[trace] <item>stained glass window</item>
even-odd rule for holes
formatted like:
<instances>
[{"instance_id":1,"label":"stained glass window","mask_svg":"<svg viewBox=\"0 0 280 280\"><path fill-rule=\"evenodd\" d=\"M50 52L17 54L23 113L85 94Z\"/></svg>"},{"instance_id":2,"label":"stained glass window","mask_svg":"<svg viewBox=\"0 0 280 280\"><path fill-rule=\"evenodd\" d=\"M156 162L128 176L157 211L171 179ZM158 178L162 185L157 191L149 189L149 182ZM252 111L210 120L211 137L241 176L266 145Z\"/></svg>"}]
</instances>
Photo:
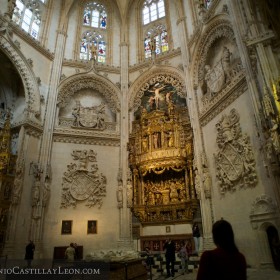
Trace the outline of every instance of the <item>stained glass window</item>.
<instances>
[{"instance_id":1,"label":"stained glass window","mask_svg":"<svg viewBox=\"0 0 280 280\"><path fill-rule=\"evenodd\" d=\"M17 24L25 31L30 34L33 38L38 39L39 32L41 21L40 5L38 1L34 0L28 1L25 5L24 2L20 0L16 0L16 5L14 9L12 20ZM40 0L40 2L44 3L45 1L44 0Z\"/></svg>"},{"instance_id":2,"label":"stained glass window","mask_svg":"<svg viewBox=\"0 0 280 280\"><path fill-rule=\"evenodd\" d=\"M155 49L155 53L158 54L168 51L168 38L166 29L164 25L158 25L157 27L150 29L147 33L144 41L145 57L146 58L147 58L151 57L152 51L152 47L154 41Z\"/></svg>"},{"instance_id":3,"label":"stained glass window","mask_svg":"<svg viewBox=\"0 0 280 280\"><path fill-rule=\"evenodd\" d=\"M106 55L106 44L102 35L94 31L87 31L83 34L80 49L80 59L88 60L92 59L92 56L95 55L96 62L97 61L103 63L105 63Z\"/></svg>"},{"instance_id":4,"label":"stained glass window","mask_svg":"<svg viewBox=\"0 0 280 280\"><path fill-rule=\"evenodd\" d=\"M106 29L107 25L107 14L105 10L104 6L96 2L92 2L87 4L84 10L83 19L83 24L89 26L96 28L99 28Z\"/></svg>"},{"instance_id":5,"label":"stained glass window","mask_svg":"<svg viewBox=\"0 0 280 280\"><path fill-rule=\"evenodd\" d=\"M93 55L96 61L101 63L105 63L106 59L106 38L107 32L106 34L107 22L107 13L105 7L101 4L97 2L91 2L86 4L83 15L83 26L87 28L86 31L83 32L80 47L80 59L87 60L91 60Z\"/></svg>"},{"instance_id":6,"label":"stained glass window","mask_svg":"<svg viewBox=\"0 0 280 280\"><path fill-rule=\"evenodd\" d=\"M165 17L165 11L164 0L146 0L144 3L142 12L143 20L143 24L145 25L156 20L160 18Z\"/></svg>"}]
</instances>

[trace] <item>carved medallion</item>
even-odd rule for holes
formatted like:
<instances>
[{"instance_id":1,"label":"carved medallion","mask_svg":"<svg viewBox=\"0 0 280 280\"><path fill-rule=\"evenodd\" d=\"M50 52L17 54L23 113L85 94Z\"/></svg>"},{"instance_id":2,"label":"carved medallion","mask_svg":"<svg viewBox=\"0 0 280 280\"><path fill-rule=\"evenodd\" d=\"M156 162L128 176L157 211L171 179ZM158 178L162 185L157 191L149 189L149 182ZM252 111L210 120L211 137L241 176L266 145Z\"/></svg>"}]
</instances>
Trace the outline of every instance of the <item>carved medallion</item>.
<instances>
[{"instance_id":1,"label":"carved medallion","mask_svg":"<svg viewBox=\"0 0 280 280\"><path fill-rule=\"evenodd\" d=\"M63 192L62 195L61 208L66 208L70 206L76 207L77 201L82 201L87 200L87 206L91 207L97 204L100 208L103 202L102 199L106 194L106 178L103 174L98 172L98 166L96 163L96 153L92 150L86 151L74 150L72 154L73 158L76 162L68 165L68 171L64 173L62 188Z\"/></svg>"}]
</instances>

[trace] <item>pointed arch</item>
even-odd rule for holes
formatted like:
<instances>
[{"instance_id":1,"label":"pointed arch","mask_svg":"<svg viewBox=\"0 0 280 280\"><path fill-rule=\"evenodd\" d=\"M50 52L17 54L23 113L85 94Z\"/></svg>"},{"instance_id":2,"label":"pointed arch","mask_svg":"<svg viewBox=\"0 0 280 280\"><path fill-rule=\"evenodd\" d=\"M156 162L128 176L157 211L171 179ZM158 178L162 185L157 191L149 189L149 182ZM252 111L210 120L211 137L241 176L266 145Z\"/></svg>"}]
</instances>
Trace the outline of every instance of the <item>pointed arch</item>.
<instances>
[{"instance_id":1,"label":"pointed arch","mask_svg":"<svg viewBox=\"0 0 280 280\"><path fill-rule=\"evenodd\" d=\"M69 100L73 97L75 93L83 89L93 89L99 92L104 97L108 104L111 110L116 113L120 111L120 103L118 95L119 93L119 89L107 79L98 75L94 73L87 73L85 74L77 74L70 77L62 81L59 87L59 90L57 103L59 107L65 107Z\"/></svg>"},{"instance_id":2,"label":"pointed arch","mask_svg":"<svg viewBox=\"0 0 280 280\"><path fill-rule=\"evenodd\" d=\"M129 99L129 110L134 112L138 109L141 104L141 99L144 94L144 92L148 89L151 84L158 82L164 82L172 84L176 89L179 96L183 97L187 96L183 74L180 70L172 67L154 67L148 71L136 80L133 84L130 90Z\"/></svg>"},{"instance_id":3,"label":"pointed arch","mask_svg":"<svg viewBox=\"0 0 280 280\"><path fill-rule=\"evenodd\" d=\"M207 56L209 50L217 40L223 37L227 38L230 41L235 43L235 39L234 32L231 25L227 20L223 19L219 19L212 22L204 32L197 45L196 50L192 74L193 72L193 79L197 85L204 77L204 70L206 62Z\"/></svg>"},{"instance_id":4,"label":"pointed arch","mask_svg":"<svg viewBox=\"0 0 280 280\"><path fill-rule=\"evenodd\" d=\"M40 93L38 83L33 71L31 67L24 56L9 38L8 36L2 37L1 35L0 40L0 48L3 52L10 60L15 67L21 77L24 88L25 98L28 112L32 114L37 118L40 114Z\"/></svg>"}]
</instances>

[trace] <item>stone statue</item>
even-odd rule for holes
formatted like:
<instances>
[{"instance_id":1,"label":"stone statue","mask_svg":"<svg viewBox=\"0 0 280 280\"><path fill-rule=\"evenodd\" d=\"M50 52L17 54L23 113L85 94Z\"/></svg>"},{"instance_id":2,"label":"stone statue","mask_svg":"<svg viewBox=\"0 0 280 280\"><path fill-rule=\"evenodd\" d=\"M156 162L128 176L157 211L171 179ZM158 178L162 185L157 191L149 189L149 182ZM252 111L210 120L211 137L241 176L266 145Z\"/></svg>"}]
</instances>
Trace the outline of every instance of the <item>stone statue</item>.
<instances>
[{"instance_id":1,"label":"stone statue","mask_svg":"<svg viewBox=\"0 0 280 280\"><path fill-rule=\"evenodd\" d=\"M50 184L49 180L46 180L43 187L42 205L44 207L46 207L50 197Z\"/></svg>"},{"instance_id":2,"label":"stone statue","mask_svg":"<svg viewBox=\"0 0 280 280\"><path fill-rule=\"evenodd\" d=\"M33 207L38 205L38 203L40 199L40 178L36 178L35 182L32 188L32 205Z\"/></svg>"},{"instance_id":3,"label":"stone statue","mask_svg":"<svg viewBox=\"0 0 280 280\"><path fill-rule=\"evenodd\" d=\"M270 133L272 141L273 146L276 153L279 154L280 154L280 141L278 129L279 129L278 125L275 119L272 119L272 128L270 129Z\"/></svg>"},{"instance_id":4,"label":"stone statue","mask_svg":"<svg viewBox=\"0 0 280 280\"><path fill-rule=\"evenodd\" d=\"M204 168L203 173L203 181L205 197L208 198L212 197L211 196L212 181L208 168Z\"/></svg>"},{"instance_id":5,"label":"stone statue","mask_svg":"<svg viewBox=\"0 0 280 280\"><path fill-rule=\"evenodd\" d=\"M119 186L117 190L117 196L118 208L122 208L123 206L123 190L122 186Z\"/></svg>"}]
</instances>

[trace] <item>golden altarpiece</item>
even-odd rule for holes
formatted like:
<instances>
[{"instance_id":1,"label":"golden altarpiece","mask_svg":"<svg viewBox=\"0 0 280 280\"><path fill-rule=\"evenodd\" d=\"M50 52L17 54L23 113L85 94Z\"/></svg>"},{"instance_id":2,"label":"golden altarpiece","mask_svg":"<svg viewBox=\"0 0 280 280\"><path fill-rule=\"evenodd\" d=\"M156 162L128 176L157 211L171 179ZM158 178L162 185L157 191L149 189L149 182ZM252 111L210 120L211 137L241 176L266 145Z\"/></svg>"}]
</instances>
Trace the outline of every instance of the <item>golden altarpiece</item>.
<instances>
[{"instance_id":1,"label":"golden altarpiece","mask_svg":"<svg viewBox=\"0 0 280 280\"><path fill-rule=\"evenodd\" d=\"M129 141L129 162L132 175L132 188L133 192L132 199L132 211L142 225L142 226L155 225L170 225L188 223L192 223L194 212L199 208L199 203L195 192L193 168L193 136L187 108L185 104L185 99L176 94L176 89L170 85L157 83L149 88L146 92L141 101L141 106L136 114L136 118L132 125L132 130Z\"/></svg>"},{"instance_id":2,"label":"golden altarpiece","mask_svg":"<svg viewBox=\"0 0 280 280\"><path fill-rule=\"evenodd\" d=\"M15 169L17 156L12 154L11 147L12 139L10 119L10 112L1 110L1 118L0 122L5 121L1 123L0 134L0 252L1 254L4 244L4 242L7 230L8 222L9 211L11 203L11 200L15 175Z\"/></svg>"}]
</instances>

